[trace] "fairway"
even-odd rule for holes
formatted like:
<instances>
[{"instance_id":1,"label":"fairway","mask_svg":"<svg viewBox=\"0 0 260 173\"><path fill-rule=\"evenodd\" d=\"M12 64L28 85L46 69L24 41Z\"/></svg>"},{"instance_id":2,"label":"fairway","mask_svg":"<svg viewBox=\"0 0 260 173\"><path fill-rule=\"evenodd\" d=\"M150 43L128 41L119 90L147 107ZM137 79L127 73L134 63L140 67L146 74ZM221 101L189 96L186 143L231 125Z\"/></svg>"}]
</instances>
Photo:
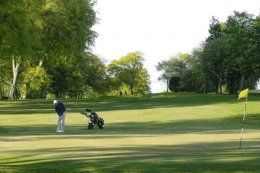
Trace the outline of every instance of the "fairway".
<instances>
[{"instance_id":1,"label":"fairway","mask_svg":"<svg viewBox=\"0 0 260 173\"><path fill-rule=\"evenodd\" d=\"M260 172L260 94L249 94L249 99L245 121L242 121L244 110L244 99L238 100L236 95L195 94L181 93L179 94L156 94L148 96L133 97L129 96L117 97L102 97L86 99L66 99L62 100L67 107L66 127L64 134L56 133L57 116L54 110L52 100L28 100L0 101L0 172L15 173L25 172L29 173L54 172L85 172L106 173L125 172L136 173L145 172L149 173L174 172ZM95 128L91 130L87 129L87 118L80 114L87 108L91 109L104 118L105 122L104 129ZM244 128L242 148L239 149L241 128Z\"/></svg>"}]
</instances>

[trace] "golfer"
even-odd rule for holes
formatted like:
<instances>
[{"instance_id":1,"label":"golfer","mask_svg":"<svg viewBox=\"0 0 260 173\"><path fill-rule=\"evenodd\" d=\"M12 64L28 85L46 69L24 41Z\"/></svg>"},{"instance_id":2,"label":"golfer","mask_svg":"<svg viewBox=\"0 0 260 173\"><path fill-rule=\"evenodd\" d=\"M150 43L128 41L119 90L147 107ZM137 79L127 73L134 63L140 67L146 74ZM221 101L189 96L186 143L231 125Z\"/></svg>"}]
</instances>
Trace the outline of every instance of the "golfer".
<instances>
[{"instance_id":1,"label":"golfer","mask_svg":"<svg viewBox=\"0 0 260 173\"><path fill-rule=\"evenodd\" d=\"M56 133L57 132L64 132L65 124L66 108L63 103L56 100L53 101L55 109L58 115L58 125Z\"/></svg>"}]
</instances>

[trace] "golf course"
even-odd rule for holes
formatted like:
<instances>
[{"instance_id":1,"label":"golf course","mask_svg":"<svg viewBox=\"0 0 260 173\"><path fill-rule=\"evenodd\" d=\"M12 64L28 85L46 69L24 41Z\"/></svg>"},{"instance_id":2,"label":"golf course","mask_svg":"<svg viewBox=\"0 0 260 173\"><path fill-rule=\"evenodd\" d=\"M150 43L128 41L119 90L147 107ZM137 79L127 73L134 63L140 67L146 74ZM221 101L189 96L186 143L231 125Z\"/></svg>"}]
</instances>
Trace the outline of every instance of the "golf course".
<instances>
[{"instance_id":1,"label":"golf course","mask_svg":"<svg viewBox=\"0 0 260 173\"><path fill-rule=\"evenodd\" d=\"M250 93L248 99L245 120L243 121L245 106L245 99L237 100L237 95L227 95L184 93L171 93L167 94L155 94L144 96L110 96L85 99L65 99L61 100L67 108L65 133L56 133L57 123L57 116L51 99L31 100L0 100L0 173L14 173L71 172L75 173L86 172L102 173L109 172L128 172L132 173L153 172L239 172L260 172L260 93ZM95 128L87 129L88 118L80 114L87 108L92 110L105 119L104 129ZM241 137L241 128L244 132Z\"/></svg>"}]
</instances>

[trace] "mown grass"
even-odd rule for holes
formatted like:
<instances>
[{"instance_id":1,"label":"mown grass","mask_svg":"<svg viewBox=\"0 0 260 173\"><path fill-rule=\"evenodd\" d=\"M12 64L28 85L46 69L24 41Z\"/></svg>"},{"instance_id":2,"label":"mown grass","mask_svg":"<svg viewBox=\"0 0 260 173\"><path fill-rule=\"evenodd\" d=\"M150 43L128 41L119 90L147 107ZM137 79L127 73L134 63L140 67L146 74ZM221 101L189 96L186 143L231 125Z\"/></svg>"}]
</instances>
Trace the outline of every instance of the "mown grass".
<instances>
[{"instance_id":1,"label":"mown grass","mask_svg":"<svg viewBox=\"0 0 260 173\"><path fill-rule=\"evenodd\" d=\"M57 116L53 109L52 100L34 100L0 101L0 172L18 173L23 172L112 172L209 172L259 172L260 150L260 94L250 94L247 109L246 121L242 121L244 108L244 100L237 101L237 96L231 95L197 94L179 93L181 94L161 94L139 97L102 97L90 99L69 99L63 100L68 109L66 121L66 129L64 134L55 133ZM96 128L90 131L86 128L87 118L79 114L87 108L94 110L105 119L105 125L103 130ZM239 148L240 132L242 127L244 128L242 148Z\"/></svg>"}]
</instances>

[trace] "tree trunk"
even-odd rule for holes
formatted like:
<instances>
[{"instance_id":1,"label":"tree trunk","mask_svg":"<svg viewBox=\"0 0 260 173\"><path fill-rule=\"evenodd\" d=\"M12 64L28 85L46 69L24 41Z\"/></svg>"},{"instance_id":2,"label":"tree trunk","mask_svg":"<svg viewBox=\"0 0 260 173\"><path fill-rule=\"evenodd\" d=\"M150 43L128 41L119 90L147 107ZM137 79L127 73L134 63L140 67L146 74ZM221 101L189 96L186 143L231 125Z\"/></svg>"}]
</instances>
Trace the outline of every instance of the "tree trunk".
<instances>
[{"instance_id":1,"label":"tree trunk","mask_svg":"<svg viewBox=\"0 0 260 173\"><path fill-rule=\"evenodd\" d=\"M243 73L242 73L241 77L240 90L241 92L243 89L243 88L245 77Z\"/></svg>"},{"instance_id":2,"label":"tree trunk","mask_svg":"<svg viewBox=\"0 0 260 173\"><path fill-rule=\"evenodd\" d=\"M1 85L0 83L0 99L2 99L2 94L3 96L2 92L3 94Z\"/></svg>"},{"instance_id":3,"label":"tree trunk","mask_svg":"<svg viewBox=\"0 0 260 173\"><path fill-rule=\"evenodd\" d=\"M166 81L167 85L167 90L166 90L168 94L169 88L169 78L167 76L167 83Z\"/></svg>"},{"instance_id":4,"label":"tree trunk","mask_svg":"<svg viewBox=\"0 0 260 173\"><path fill-rule=\"evenodd\" d=\"M43 63L43 62L42 58L39 62L39 67L42 67Z\"/></svg>"},{"instance_id":5,"label":"tree trunk","mask_svg":"<svg viewBox=\"0 0 260 173\"><path fill-rule=\"evenodd\" d=\"M27 85L25 83L23 86L23 93L22 91L20 99L26 99L27 97Z\"/></svg>"},{"instance_id":6,"label":"tree trunk","mask_svg":"<svg viewBox=\"0 0 260 173\"><path fill-rule=\"evenodd\" d=\"M133 86L130 86L131 94L132 95L134 95Z\"/></svg>"},{"instance_id":7,"label":"tree trunk","mask_svg":"<svg viewBox=\"0 0 260 173\"><path fill-rule=\"evenodd\" d=\"M215 94L218 94L219 85L218 82L214 82L215 88Z\"/></svg>"},{"instance_id":8,"label":"tree trunk","mask_svg":"<svg viewBox=\"0 0 260 173\"><path fill-rule=\"evenodd\" d=\"M222 78L220 76L219 81L218 87L219 89L219 93L222 94Z\"/></svg>"},{"instance_id":9,"label":"tree trunk","mask_svg":"<svg viewBox=\"0 0 260 173\"><path fill-rule=\"evenodd\" d=\"M17 98L17 88L18 76L18 72L20 64L21 63L16 63L14 58L12 59L13 75L13 80L9 94L9 99L13 99Z\"/></svg>"},{"instance_id":10,"label":"tree trunk","mask_svg":"<svg viewBox=\"0 0 260 173\"><path fill-rule=\"evenodd\" d=\"M204 77L203 86L203 93L207 93L207 81L206 77Z\"/></svg>"}]
</instances>

